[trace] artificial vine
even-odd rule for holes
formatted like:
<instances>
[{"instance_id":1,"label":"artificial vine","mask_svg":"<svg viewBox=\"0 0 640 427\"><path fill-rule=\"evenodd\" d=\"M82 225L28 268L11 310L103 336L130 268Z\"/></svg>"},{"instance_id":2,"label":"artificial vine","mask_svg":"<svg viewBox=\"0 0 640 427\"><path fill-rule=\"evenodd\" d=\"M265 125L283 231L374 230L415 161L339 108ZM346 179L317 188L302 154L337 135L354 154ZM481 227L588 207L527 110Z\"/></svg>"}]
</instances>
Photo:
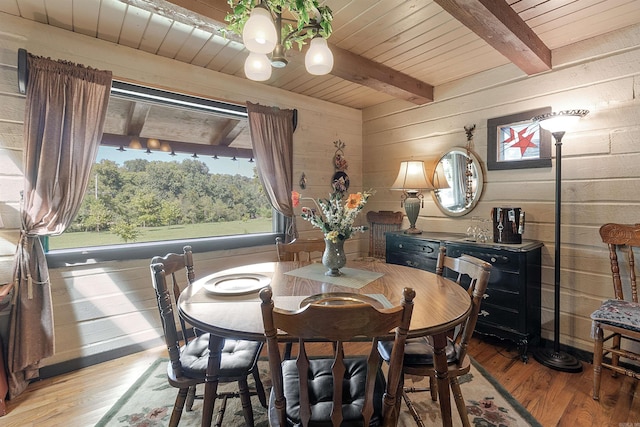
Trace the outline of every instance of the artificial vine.
<instances>
[{"instance_id":1,"label":"artificial vine","mask_svg":"<svg viewBox=\"0 0 640 427\"><path fill-rule=\"evenodd\" d=\"M272 13L281 14L288 9L298 21L283 19L281 39L286 49L290 49L295 41L300 49L305 44L305 40L313 38L318 33L326 39L332 34L331 22L333 18L331 9L327 6L320 6L318 0L263 0L257 4L264 3ZM233 11L226 16L225 21L229 23L226 30L241 35L245 24L256 4L256 0L227 0ZM308 27L319 25L320 30Z\"/></svg>"}]
</instances>

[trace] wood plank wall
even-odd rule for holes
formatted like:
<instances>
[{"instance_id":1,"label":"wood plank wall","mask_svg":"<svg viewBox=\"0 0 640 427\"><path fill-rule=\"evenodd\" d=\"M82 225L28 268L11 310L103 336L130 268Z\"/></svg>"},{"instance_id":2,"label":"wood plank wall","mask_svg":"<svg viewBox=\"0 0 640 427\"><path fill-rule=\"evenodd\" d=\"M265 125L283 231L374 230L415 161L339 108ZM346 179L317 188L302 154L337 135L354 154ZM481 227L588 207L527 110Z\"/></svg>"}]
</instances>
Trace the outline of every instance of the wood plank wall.
<instances>
[{"instance_id":1,"label":"wood plank wall","mask_svg":"<svg viewBox=\"0 0 640 427\"><path fill-rule=\"evenodd\" d=\"M543 338L553 340L555 159L552 168L487 171L487 120L547 106L556 111L579 108L592 111L563 138L562 175L561 343L592 352L589 315L603 300L613 296L608 256L598 234L599 225L609 222L634 223L640 222L640 85L640 26L633 26L553 51L553 71L529 77L512 65L504 66L435 88L435 103L419 107L396 101L363 110L364 145L363 156L365 185L380 189L370 209L400 210L398 193L387 190L395 178L400 161L411 158L424 160L431 165L450 147L467 145L463 126L476 125L472 148L483 164L485 187L480 201L473 212L461 218L445 217L428 196L424 205L417 225L424 230L464 233L472 216L489 217L493 206L519 206L526 212L527 225L524 237L543 241L542 302Z\"/></svg>"},{"instance_id":2,"label":"wood plank wall","mask_svg":"<svg viewBox=\"0 0 640 427\"><path fill-rule=\"evenodd\" d=\"M22 136L24 97L17 92L17 49L24 48L31 53L113 71L114 77L212 98L242 103L248 100L255 103L298 109L298 127L294 135L294 177L295 189L303 171L309 180L304 196L325 197L329 194L331 179L335 171L332 161L335 150L333 141L340 139L346 143L345 155L348 161L352 190L359 191L362 187L362 115L361 111L294 94L243 79L228 76L168 59L0 13L0 147L0 213L7 228L0 230L0 284L10 281L13 255L19 234L19 192L22 187ZM56 355L44 362L50 365L158 339L161 329L149 276L149 259L70 266L51 270L55 321ZM196 270L199 275L252 262L275 260L275 248L271 246L195 254ZM359 256L362 248L368 248L367 235L358 235L346 245L349 258ZM305 221L297 220L301 236L322 236Z\"/></svg>"}]
</instances>

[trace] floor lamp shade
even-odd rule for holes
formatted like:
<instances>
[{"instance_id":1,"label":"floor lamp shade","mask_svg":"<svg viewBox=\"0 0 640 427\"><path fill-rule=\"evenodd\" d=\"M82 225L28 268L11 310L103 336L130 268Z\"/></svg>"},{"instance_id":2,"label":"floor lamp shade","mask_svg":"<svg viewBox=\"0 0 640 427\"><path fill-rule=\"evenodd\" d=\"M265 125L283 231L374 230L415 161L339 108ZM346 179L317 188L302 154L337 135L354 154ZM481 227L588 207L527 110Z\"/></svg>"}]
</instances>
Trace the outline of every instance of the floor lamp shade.
<instances>
[{"instance_id":1,"label":"floor lamp shade","mask_svg":"<svg viewBox=\"0 0 640 427\"><path fill-rule=\"evenodd\" d=\"M560 328L561 254L561 183L562 173L561 169L562 153L562 139L566 131L580 119L587 114L589 110L568 110L555 113L550 113L534 117L533 121L539 122L540 127L551 132L555 139L556 151L556 174L555 197L555 243L554 288L554 340L552 349L541 347L534 350L533 355L538 362L548 367L559 371L575 373L582 371L582 364L575 357L560 350Z\"/></svg>"},{"instance_id":2,"label":"floor lamp shade","mask_svg":"<svg viewBox=\"0 0 640 427\"><path fill-rule=\"evenodd\" d=\"M408 234L419 234L423 231L415 227L415 226L423 200L423 196L422 191L428 190L432 190L433 186L427 176L423 161L402 161L399 170L397 178L390 188L393 190L403 190L403 197L401 205L404 205L406 214L410 224L410 228L404 231Z\"/></svg>"}]
</instances>

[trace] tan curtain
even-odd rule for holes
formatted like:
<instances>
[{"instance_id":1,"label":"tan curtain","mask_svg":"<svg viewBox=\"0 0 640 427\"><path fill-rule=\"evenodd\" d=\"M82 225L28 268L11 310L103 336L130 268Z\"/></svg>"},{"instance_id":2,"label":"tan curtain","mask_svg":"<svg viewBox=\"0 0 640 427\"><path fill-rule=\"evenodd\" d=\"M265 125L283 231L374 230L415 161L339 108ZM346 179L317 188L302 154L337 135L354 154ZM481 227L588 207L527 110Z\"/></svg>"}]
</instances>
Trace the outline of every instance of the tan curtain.
<instances>
[{"instance_id":1,"label":"tan curtain","mask_svg":"<svg viewBox=\"0 0 640 427\"><path fill-rule=\"evenodd\" d=\"M256 160L258 175L274 208L285 216L287 220L287 240L297 237L291 194L293 187L293 110L262 106L258 104L247 103L248 118L253 148Z\"/></svg>"},{"instance_id":2,"label":"tan curtain","mask_svg":"<svg viewBox=\"0 0 640 427\"><path fill-rule=\"evenodd\" d=\"M41 361L54 354L54 335L51 294L47 264L39 236L61 234L71 222L77 213L87 186L91 168L94 163L102 134L109 97L112 77L111 72L94 70L66 62L28 55L29 78L27 86L24 127L24 189L21 209L22 231L14 262L15 303L12 307L8 358L10 398L17 396L25 389L30 379L37 377Z\"/></svg>"}]
</instances>

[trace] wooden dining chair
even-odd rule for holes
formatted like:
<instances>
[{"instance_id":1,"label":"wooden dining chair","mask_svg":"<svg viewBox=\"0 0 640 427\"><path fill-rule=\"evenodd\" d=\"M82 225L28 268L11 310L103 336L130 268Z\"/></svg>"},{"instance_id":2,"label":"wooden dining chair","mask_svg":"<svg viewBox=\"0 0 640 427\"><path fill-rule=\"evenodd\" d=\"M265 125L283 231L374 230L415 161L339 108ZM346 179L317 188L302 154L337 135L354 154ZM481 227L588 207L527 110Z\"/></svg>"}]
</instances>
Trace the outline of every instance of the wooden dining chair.
<instances>
[{"instance_id":1,"label":"wooden dining chair","mask_svg":"<svg viewBox=\"0 0 640 427\"><path fill-rule=\"evenodd\" d=\"M626 344L634 342L640 342L640 304L638 303L637 270L634 251L640 250L640 224L630 225L609 223L602 226L599 231L602 241L608 246L612 277L614 297L603 302L599 308L591 314L592 324L592 333L594 340L593 375L593 399L599 401L602 366L612 371L613 376L620 374L640 380L640 369L630 364L620 365L620 359L636 361L640 360L640 353L632 346Z\"/></svg>"},{"instance_id":2,"label":"wooden dining chair","mask_svg":"<svg viewBox=\"0 0 640 427\"><path fill-rule=\"evenodd\" d=\"M389 231L395 231L400 230L404 216L402 212L384 211L369 211L366 216L369 226L369 257L380 259L385 259L386 253L386 244L385 233Z\"/></svg>"},{"instance_id":3,"label":"wooden dining chair","mask_svg":"<svg viewBox=\"0 0 640 427\"><path fill-rule=\"evenodd\" d=\"M448 364L448 374L451 392L455 401L463 426L470 427L465 401L462 395L458 378L470 371L470 359L467 353L467 348L475 327L480 310L480 306L487 287L491 268L491 264L471 256L463 255L458 258L447 257L443 245L439 253L436 270L437 274L453 278L460 286L466 286L471 299L472 306L469 316L462 326L451 333L446 349ZM408 340L405 347L403 366L403 374L426 376L430 378L430 389L403 388L402 396L417 424L421 427L425 425L413 405L407 393L419 391L430 391L432 400L437 400L436 374L434 364L433 341L431 337L421 337ZM378 347L384 360L390 360L392 347L391 343L381 342ZM443 425L451 425L451 414L442 414Z\"/></svg>"},{"instance_id":4,"label":"wooden dining chair","mask_svg":"<svg viewBox=\"0 0 640 427\"><path fill-rule=\"evenodd\" d=\"M195 397L195 389L198 384L204 383L209 356L209 334L200 332L187 325L180 318L181 332L178 332L174 302L178 300L182 288L179 272L186 272L186 285L195 279L191 246L185 246L182 254L169 253L163 257L158 256L153 258L150 266L152 281L155 292L169 358L167 374L169 384L179 389L168 426L178 426L184 407L190 410ZM253 414L250 398L252 394L257 394L262 405L266 408L266 394L258 373L257 362L262 346L260 342L237 340L225 340L221 354L219 382L237 382L245 419L247 426L253 426ZM255 393L250 393L247 379L248 375L253 375L256 386ZM220 393L217 398L227 399L237 395L236 393ZM170 278L170 285L166 281Z\"/></svg>"},{"instance_id":5,"label":"wooden dining chair","mask_svg":"<svg viewBox=\"0 0 640 427\"><path fill-rule=\"evenodd\" d=\"M314 259L312 254L316 254L316 258L321 257L325 247L324 239L304 239L298 238L288 243L284 243L280 237L276 237L276 249L279 262L280 261L311 261Z\"/></svg>"},{"instance_id":6,"label":"wooden dining chair","mask_svg":"<svg viewBox=\"0 0 640 427\"><path fill-rule=\"evenodd\" d=\"M274 307L271 288L267 287L260 292L262 314L269 355L269 364L273 383L269 404L269 419L271 427L300 426L395 426L398 418L396 401L400 381L403 352L413 309L414 290L405 287L401 304L391 308L379 310L368 304L335 304L311 303L298 310L290 311ZM395 350L391 356L386 381L382 372L380 355L377 351L378 336L386 336L395 328ZM278 343L278 329L297 339L299 349L297 360L281 360ZM333 357L312 357L308 353L307 344L318 341L333 343ZM369 341L368 354L345 357L345 342L356 339Z\"/></svg>"}]
</instances>

